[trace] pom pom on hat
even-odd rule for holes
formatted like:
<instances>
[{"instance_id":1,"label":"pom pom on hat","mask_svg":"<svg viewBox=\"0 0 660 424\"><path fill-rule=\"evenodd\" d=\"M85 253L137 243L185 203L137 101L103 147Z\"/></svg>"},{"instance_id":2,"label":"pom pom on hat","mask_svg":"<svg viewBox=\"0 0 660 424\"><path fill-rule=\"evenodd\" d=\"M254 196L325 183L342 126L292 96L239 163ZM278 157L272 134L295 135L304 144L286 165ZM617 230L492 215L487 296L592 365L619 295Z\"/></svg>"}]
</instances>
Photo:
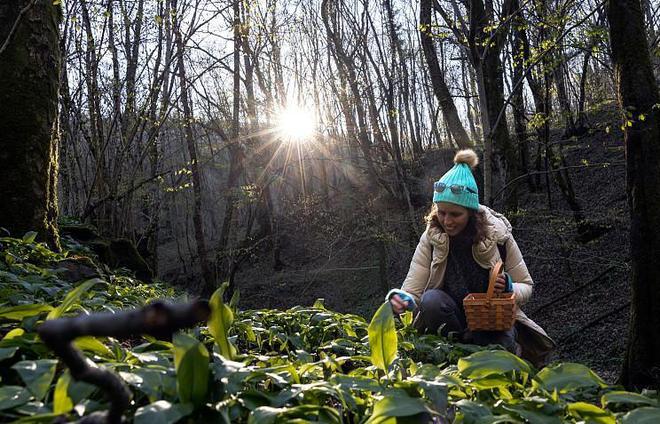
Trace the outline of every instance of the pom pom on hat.
<instances>
[{"instance_id":1,"label":"pom pom on hat","mask_svg":"<svg viewBox=\"0 0 660 424\"><path fill-rule=\"evenodd\" d=\"M457 164L463 163L468 165L472 170L478 165L479 161L477 154L471 149L465 149L457 152L454 158L454 163Z\"/></svg>"}]
</instances>

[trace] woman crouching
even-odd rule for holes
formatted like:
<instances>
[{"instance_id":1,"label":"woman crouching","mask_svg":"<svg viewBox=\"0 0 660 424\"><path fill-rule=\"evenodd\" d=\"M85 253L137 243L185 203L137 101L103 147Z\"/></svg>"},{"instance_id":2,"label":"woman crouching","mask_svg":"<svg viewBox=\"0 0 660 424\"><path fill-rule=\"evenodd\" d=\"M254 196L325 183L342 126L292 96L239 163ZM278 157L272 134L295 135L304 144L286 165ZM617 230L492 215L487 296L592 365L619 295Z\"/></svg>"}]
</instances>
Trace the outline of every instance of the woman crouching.
<instances>
[{"instance_id":1,"label":"woman crouching","mask_svg":"<svg viewBox=\"0 0 660 424\"><path fill-rule=\"evenodd\" d=\"M444 337L453 331L462 341L481 345L498 344L538 366L543 365L555 345L542 328L526 316L520 307L531 298L533 283L521 253L513 237L511 224L504 216L479 203L477 186L471 170L478 164L477 154L471 150L458 151L454 159L455 165L435 183L432 210L426 218L427 226L416 249L401 291L394 290L388 297L395 313L400 313L416 305L417 315L414 323L419 330L433 334L439 330ZM483 293L488 289L489 271L500 259L504 264L504 273L499 275L495 283L495 293L514 292L517 304L515 325L508 331L479 331L469 332L462 301L468 293ZM408 300L406 294L413 298Z\"/></svg>"}]
</instances>

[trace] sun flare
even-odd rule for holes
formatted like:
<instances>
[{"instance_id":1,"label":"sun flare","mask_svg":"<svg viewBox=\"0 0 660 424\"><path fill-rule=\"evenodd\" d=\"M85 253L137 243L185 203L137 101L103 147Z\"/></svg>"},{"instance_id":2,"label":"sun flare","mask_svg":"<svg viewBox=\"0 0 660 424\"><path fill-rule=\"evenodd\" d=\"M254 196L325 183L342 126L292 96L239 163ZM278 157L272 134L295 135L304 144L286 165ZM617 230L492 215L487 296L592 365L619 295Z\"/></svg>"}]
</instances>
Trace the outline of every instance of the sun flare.
<instances>
[{"instance_id":1,"label":"sun flare","mask_svg":"<svg viewBox=\"0 0 660 424\"><path fill-rule=\"evenodd\" d=\"M280 112L278 119L278 131L283 138L299 142L303 142L309 140L314 133L316 125L316 119L313 113L310 111L297 106L290 106Z\"/></svg>"}]
</instances>

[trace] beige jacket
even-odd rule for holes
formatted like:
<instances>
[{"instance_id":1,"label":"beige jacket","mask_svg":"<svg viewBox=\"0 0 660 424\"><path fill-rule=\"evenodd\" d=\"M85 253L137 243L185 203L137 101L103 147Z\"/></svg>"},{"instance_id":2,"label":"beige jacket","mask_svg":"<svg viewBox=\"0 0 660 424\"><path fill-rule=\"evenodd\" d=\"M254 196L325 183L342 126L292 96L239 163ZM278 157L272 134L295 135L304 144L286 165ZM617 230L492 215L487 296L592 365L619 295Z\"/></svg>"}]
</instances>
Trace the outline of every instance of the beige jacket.
<instances>
[{"instance_id":1,"label":"beige jacket","mask_svg":"<svg viewBox=\"0 0 660 424\"><path fill-rule=\"evenodd\" d=\"M489 269L501 258L496 244L504 245L506 249L505 271L511 276L518 306L516 320L517 340L523 351L522 356L538 366L545 362L555 346L554 342L539 325L525 315L521 307L529 301L533 290L533 282L519 248L512 235L512 226L504 216L481 204L480 209L485 215L488 226L486 239L473 246L472 251L475 261L485 269ZM411 294L418 305L422 295L428 289L442 289L449 248L449 236L431 223L421 237L412 259L409 271L401 288Z\"/></svg>"}]
</instances>

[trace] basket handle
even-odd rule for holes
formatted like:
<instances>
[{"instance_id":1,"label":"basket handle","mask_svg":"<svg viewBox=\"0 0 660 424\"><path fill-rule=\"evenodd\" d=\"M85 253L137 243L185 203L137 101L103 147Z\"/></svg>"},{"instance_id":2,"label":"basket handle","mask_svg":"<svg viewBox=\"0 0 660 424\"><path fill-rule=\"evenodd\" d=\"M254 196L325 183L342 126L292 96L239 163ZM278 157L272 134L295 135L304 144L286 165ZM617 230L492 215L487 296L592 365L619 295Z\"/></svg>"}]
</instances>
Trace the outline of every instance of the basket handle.
<instances>
[{"instance_id":1,"label":"basket handle","mask_svg":"<svg viewBox=\"0 0 660 424\"><path fill-rule=\"evenodd\" d=\"M487 295L486 297L489 301L493 296L495 287L495 283L499 274L503 271L503 262L499 259L492 268L490 272L488 289L487 290Z\"/></svg>"}]
</instances>

